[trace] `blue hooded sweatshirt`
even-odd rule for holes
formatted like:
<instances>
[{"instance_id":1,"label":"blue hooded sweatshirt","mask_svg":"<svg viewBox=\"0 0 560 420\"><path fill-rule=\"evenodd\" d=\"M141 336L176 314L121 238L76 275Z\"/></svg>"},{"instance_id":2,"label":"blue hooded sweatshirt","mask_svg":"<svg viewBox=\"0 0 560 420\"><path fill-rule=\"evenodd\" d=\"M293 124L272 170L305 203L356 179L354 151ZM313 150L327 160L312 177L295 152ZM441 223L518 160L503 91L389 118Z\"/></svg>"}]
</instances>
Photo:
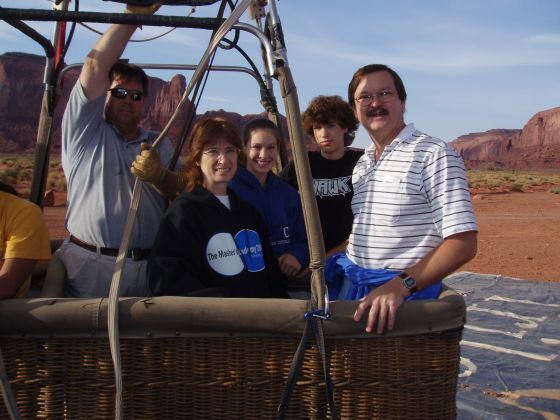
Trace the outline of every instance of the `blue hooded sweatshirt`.
<instances>
[{"instance_id":1,"label":"blue hooded sweatshirt","mask_svg":"<svg viewBox=\"0 0 560 420\"><path fill-rule=\"evenodd\" d=\"M257 178L245 168L241 167L232 181L229 186L237 195L241 199L247 202L257 209L267 222L272 249L277 257L290 252L304 268L309 265L309 251L302 209L299 194L294 188L271 172L268 173L265 185L261 185Z\"/></svg>"}]
</instances>

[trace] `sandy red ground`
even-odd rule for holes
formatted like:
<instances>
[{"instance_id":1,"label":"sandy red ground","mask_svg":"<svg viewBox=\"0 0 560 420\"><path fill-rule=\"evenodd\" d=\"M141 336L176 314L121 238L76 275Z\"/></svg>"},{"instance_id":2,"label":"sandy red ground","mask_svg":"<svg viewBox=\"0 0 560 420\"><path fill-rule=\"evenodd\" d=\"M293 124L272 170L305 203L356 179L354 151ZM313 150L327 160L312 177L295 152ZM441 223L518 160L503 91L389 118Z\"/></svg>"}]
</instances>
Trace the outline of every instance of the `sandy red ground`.
<instances>
[{"instance_id":1,"label":"sandy red ground","mask_svg":"<svg viewBox=\"0 0 560 420\"><path fill-rule=\"evenodd\" d=\"M480 228L478 253L477 257L459 270L491 274L499 274L522 279L560 282L560 194L542 191L533 192L492 194L481 193L473 195L473 203ZM57 194L54 207L45 207L45 215L52 239L63 238L68 234L64 228L65 202L65 194Z\"/></svg>"},{"instance_id":2,"label":"sandy red ground","mask_svg":"<svg viewBox=\"0 0 560 420\"><path fill-rule=\"evenodd\" d=\"M542 191L536 192L493 194L482 194L474 195L473 202L480 229L477 257L460 269L464 271L504 275L522 279L560 282L560 195Z\"/></svg>"}]
</instances>

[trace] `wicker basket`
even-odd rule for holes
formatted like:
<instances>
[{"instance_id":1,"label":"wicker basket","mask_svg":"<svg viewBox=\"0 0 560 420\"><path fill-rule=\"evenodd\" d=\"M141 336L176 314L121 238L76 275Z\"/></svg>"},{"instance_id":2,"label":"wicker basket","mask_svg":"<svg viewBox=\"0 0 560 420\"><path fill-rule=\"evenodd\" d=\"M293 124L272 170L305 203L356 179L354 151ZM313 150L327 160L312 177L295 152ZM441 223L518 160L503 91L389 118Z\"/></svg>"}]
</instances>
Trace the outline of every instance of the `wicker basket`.
<instances>
[{"instance_id":1,"label":"wicker basket","mask_svg":"<svg viewBox=\"0 0 560 420\"><path fill-rule=\"evenodd\" d=\"M292 359L304 327L303 314L307 308L304 301L162 297L150 299L124 298L119 302L125 418L262 419L275 417ZM459 344L465 313L464 299L447 289L438 301L408 302L399 309L396 330L381 336L363 333L364 325L355 323L351 318L356 302L336 302L332 303L333 319L324 323L327 351L339 417L347 419L396 418L456 418L455 399L459 361ZM0 342L9 378L23 418L113 418L115 385L106 329L107 308L105 299L16 299L0 302ZM288 408L288 418L323 419L329 417L320 355L312 344L306 351L303 365ZM0 416L8 415L2 406Z\"/></svg>"}]
</instances>

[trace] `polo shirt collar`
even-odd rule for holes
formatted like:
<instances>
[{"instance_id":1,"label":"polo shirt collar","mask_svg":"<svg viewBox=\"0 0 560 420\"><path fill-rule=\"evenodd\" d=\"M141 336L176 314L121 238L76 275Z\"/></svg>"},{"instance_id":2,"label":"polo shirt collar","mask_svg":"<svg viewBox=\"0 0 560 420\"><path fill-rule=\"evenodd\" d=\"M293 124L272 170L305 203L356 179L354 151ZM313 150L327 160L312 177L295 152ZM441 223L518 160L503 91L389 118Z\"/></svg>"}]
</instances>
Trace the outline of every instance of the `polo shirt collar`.
<instances>
[{"instance_id":1,"label":"polo shirt collar","mask_svg":"<svg viewBox=\"0 0 560 420\"><path fill-rule=\"evenodd\" d=\"M414 132L415 132L415 128L413 123L409 123L404 127L390 144L393 147L410 137L411 137Z\"/></svg>"},{"instance_id":2,"label":"polo shirt collar","mask_svg":"<svg viewBox=\"0 0 560 420\"><path fill-rule=\"evenodd\" d=\"M383 153L391 150L395 147L400 143L411 136L415 132L415 128L413 123L409 123L401 130L395 138L390 144L386 146ZM372 162L376 162L375 155L376 147L372 140L370 145L365 149L365 155L367 156L368 160Z\"/></svg>"},{"instance_id":3,"label":"polo shirt collar","mask_svg":"<svg viewBox=\"0 0 560 420\"><path fill-rule=\"evenodd\" d=\"M153 136L151 132L146 130L141 127L138 127L139 131L139 136L134 140L125 140L124 137L116 126L112 124L110 124L111 128L119 135L119 138L124 141L128 144L134 144L140 142L144 142L153 143L151 142L155 139Z\"/></svg>"}]
</instances>

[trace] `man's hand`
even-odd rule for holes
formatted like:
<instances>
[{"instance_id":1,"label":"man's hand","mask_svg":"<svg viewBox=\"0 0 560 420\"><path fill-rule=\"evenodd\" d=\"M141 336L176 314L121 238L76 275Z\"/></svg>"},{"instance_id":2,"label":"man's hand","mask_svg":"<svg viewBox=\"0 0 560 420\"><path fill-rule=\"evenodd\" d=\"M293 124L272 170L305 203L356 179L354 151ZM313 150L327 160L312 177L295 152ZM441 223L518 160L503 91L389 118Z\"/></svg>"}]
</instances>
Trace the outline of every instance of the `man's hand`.
<instances>
[{"instance_id":1,"label":"man's hand","mask_svg":"<svg viewBox=\"0 0 560 420\"><path fill-rule=\"evenodd\" d=\"M369 308L366 330L368 333L373 331L375 323L377 322L377 333L381 334L385 329L385 325L389 331L393 329L395 322L397 310L409 293L398 278L390 281L372 290L368 295L361 299L354 315L354 320L359 321Z\"/></svg>"},{"instance_id":2,"label":"man's hand","mask_svg":"<svg viewBox=\"0 0 560 420\"><path fill-rule=\"evenodd\" d=\"M312 271L310 267L306 267L297 274L297 277L300 278L304 278L309 275L310 275Z\"/></svg>"},{"instance_id":3,"label":"man's hand","mask_svg":"<svg viewBox=\"0 0 560 420\"><path fill-rule=\"evenodd\" d=\"M151 183L155 185L159 184L164 179L166 171L161 163L158 152L150 150L151 146L146 143L141 143L141 153L136 158L131 167L131 173L142 181Z\"/></svg>"},{"instance_id":4,"label":"man's hand","mask_svg":"<svg viewBox=\"0 0 560 420\"><path fill-rule=\"evenodd\" d=\"M299 262L293 255L289 253L285 253L278 258L279 265L281 270L285 275L292 276L296 276L302 268Z\"/></svg>"}]
</instances>

